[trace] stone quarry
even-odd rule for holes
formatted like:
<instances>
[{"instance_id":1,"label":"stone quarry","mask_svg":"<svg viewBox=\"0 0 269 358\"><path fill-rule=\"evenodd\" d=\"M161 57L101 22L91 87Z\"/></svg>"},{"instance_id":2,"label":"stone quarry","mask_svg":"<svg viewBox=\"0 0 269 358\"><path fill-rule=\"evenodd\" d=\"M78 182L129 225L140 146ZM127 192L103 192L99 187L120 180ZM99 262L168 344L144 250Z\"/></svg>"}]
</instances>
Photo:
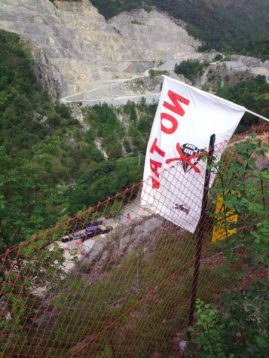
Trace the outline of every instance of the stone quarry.
<instances>
[{"instance_id":1,"label":"stone quarry","mask_svg":"<svg viewBox=\"0 0 269 358\"><path fill-rule=\"evenodd\" d=\"M0 0L0 28L18 34L26 46L30 48L34 58L36 75L40 83L49 93L52 97L60 99L65 103L80 103L87 107L102 102L117 105L123 105L129 100L139 102L143 96L149 104L158 100L162 81L161 73L178 78L173 70L176 63L189 59L193 59L210 63L210 67L203 75L196 84L201 87L208 81L208 73L217 72L217 79L233 73L239 73L238 77L242 78L242 72L246 73L245 77L261 74L269 78L269 61L263 62L257 59L240 56L232 56L230 60L219 65L214 62L215 52L207 53L199 53L198 49L201 43L190 36L185 29L185 24L172 18L166 14L154 9L148 12L142 9L122 13L107 21L88 0L73 2L41 0ZM152 69L157 75L152 76Z\"/></svg>"},{"instance_id":2,"label":"stone quarry","mask_svg":"<svg viewBox=\"0 0 269 358\"><path fill-rule=\"evenodd\" d=\"M125 83L144 76L145 71L163 61L177 58L178 56L187 57L193 54L200 43L191 38L183 28L177 25L166 15L156 11L148 13L143 10L136 11L131 14L125 13L113 18L108 24L88 0L83 0L79 2L67 2L57 1L53 3L48 0L0 0L0 28L19 34L25 43L30 46L34 57L37 76L42 84L52 96L60 98L74 96L74 100L79 100L111 97L111 93L119 92L118 96L123 96L127 87L127 95L132 96L140 93L138 87L133 83L129 86ZM149 50L145 52L145 44Z\"/></svg>"}]
</instances>

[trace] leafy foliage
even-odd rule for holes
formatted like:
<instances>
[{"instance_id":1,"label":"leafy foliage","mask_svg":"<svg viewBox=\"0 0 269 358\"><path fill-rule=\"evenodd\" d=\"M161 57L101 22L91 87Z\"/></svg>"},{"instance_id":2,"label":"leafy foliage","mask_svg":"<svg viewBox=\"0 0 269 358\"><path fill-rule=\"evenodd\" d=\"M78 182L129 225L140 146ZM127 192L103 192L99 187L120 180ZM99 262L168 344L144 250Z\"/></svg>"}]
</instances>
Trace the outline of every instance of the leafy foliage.
<instances>
[{"instance_id":1,"label":"leafy foliage","mask_svg":"<svg viewBox=\"0 0 269 358\"><path fill-rule=\"evenodd\" d=\"M207 304L199 300L197 302L197 321L192 332L195 338L190 348L190 352L186 356L195 354L199 354L199 357L227 357L231 358L236 357L254 357L252 356L266 357L269 347L268 326L269 306L268 302L269 286L269 280L267 278L241 292L230 292L224 295L222 299L222 309L218 309L216 306Z\"/></svg>"},{"instance_id":2,"label":"leafy foliage","mask_svg":"<svg viewBox=\"0 0 269 358\"><path fill-rule=\"evenodd\" d=\"M104 161L93 167L80 177L76 185L68 191L67 196L68 194L69 211L71 214L75 214L80 210L95 205L98 201L102 201L115 194L122 191L127 187L141 179L143 171L144 159L139 161L139 157L130 157L117 160L110 160Z\"/></svg>"},{"instance_id":3,"label":"leafy foliage","mask_svg":"<svg viewBox=\"0 0 269 358\"><path fill-rule=\"evenodd\" d=\"M118 158L122 156L122 151L121 144L119 140L124 134L124 130L121 124L118 120L116 116L111 107L105 104L101 106L95 106L87 111L87 118L93 129L94 127L94 136L93 138L97 137L102 138L102 142L103 146L107 153L109 158Z\"/></svg>"},{"instance_id":4,"label":"leafy foliage","mask_svg":"<svg viewBox=\"0 0 269 358\"><path fill-rule=\"evenodd\" d=\"M225 164L220 165L218 169L219 175L218 185L213 188L214 195L222 194L226 191L224 198L224 202L225 212L230 213L233 209L238 215L239 219L237 223L226 223L228 228L236 228L237 233L230 238L219 243L222 250L229 252L237 246L239 239L241 245L251 251L246 262L249 265L256 267L261 264L268 265L269 261L269 253L267 248L268 242L268 232L269 220L268 211L266 205L268 201L269 189L269 171L267 167L263 169L257 167L256 162L257 158L265 156L268 151L268 146L257 139L251 139L240 142L235 145L236 149L240 155L237 159L232 162L230 166L226 169ZM214 220L218 220L218 216L213 215Z\"/></svg>"},{"instance_id":5,"label":"leafy foliage","mask_svg":"<svg viewBox=\"0 0 269 358\"><path fill-rule=\"evenodd\" d=\"M51 101L46 94L37 86L33 71L33 62L29 53L20 43L18 36L0 30L0 162L1 166L0 183L1 190L0 201L0 250L23 241L38 231L50 227L62 218L114 194L142 177L143 155L145 151L151 126L156 109L156 105L147 106L143 100L137 105L131 102L120 108L114 108L107 105L97 106L84 111L87 130L82 128L79 122L72 117L67 107L59 103ZM229 89L223 89L219 94L240 104L245 105L268 116L268 85L261 76L248 82ZM250 123L247 117L241 130L248 128ZM112 169L108 175L102 169L110 165ZM102 151L96 147L96 139L99 141ZM109 159L105 163L105 153Z\"/></svg>"},{"instance_id":6,"label":"leafy foliage","mask_svg":"<svg viewBox=\"0 0 269 358\"><path fill-rule=\"evenodd\" d=\"M113 194L141 178L143 158L133 158L119 159L123 154L144 152L151 123L156 106L147 107L143 103L137 107L131 102L118 111L106 105L93 107L84 113L88 130L84 130L78 121L72 117L67 107L57 102L52 102L38 86L33 71L33 61L27 50L23 48L18 36L4 31L0 31L0 162L1 166L0 181L0 251L27 239L34 233L54 225L57 221L87 205L91 205ZM104 154L96 147L96 138L99 138L103 149L111 161L105 162ZM112 165L113 169L113 178L103 173L103 168ZM133 123L129 129L118 120L120 116ZM94 173L93 180L86 179ZM93 190L91 194L87 185Z\"/></svg>"},{"instance_id":7,"label":"leafy foliage","mask_svg":"<svg viewBox=\"0 0 269 358\"><path fill-rule=\"evenodd\" d=\"M81 261L74 271L65 275L60 268L62 253L56 249L48 251L46 240L32 240L30 244L21 244L18 256L16 251L10 261L13 266L9 268L9 259L5 264L4 299L8 300L9 308L12 313L12 321L6 321L0 341L5 347L6 354L20 349L22 353L41 355L45 346L47 355L54 356L72 353L73 348L80 349L82 343L93 337L92 343L86 347L88 356L92 353L122 355L128 350L136 356L148 356L152 352L165 354L169 351L171 338L180 327L184 327L187 319L193 271L193 258L195 254L195 237L176 229L169 225L163 232L160 227L154 237L151 232L146 236L136 231L135 235L141 236L141 241L121 257L113 256L121 240L136 226L131 226L128 231L115 231L108 245L104 246L97 261L81 269ZM240 274L249 267L258 268L268 265L268 213L264 204L268 203L268 170L258 171L255 167L255 159L250 153L261 154L268 151L268 147L253 139L248 142L242 142L228 149L227 157L233 152L234 162L228 167L219 163L220 181L216 183L211 198L227 189L239 191L240 196L227 195L225 199L227 210L235 209L240 216L235 237L220 243L220 248L207 241L204 247L207 253L224 253L227 261L223 266L201 265L201 274L199 280L197 322L193 329L194 343L188 355L205 357L266 356L268 345L267 328L268 304L268 279L243 292L232 290L238 282L234 278L236 263L235 250L239 248L245 253L240 260ZM137 164L135 157L98 163L81 184L85 190L91 185L90 194L102 195L98 188L107 188L106 179L113 185L118 178L115 174L116 170L124 176ZM207 298L220 302L216 290L222 288L222 281L225 288L230 289L224 298L221 310L202 302ZM42 301L32 295L33 283L41 287L46 283L48 296ZM108 260L97 269L102 271L93 283L88 279L106 252ZM264 180L263 192L257 190L257 184ZM13 262L21 265L18 276ZM150 332L151 340L143 339ZM51 237L59 235L57 230ZM31 306L33 310L26 311Z\"/></svg>"},{"instance_id":8,"label":"leafy foliage","mask_svg":"<svg viewBox=\"0 0 269 358\"><path fill-rule=\"evenodd\" d=\"M128 101L126 105L120 108L114 108L106 104L100 105L96 105L91 108L85 109L85 117L91 127L90 134L92 141L96 138L100 139L101 144L109 159L116 159L122 157L124 152L130 153L145 152L148 138L156 109L156 105L145 105L142 100L137 106L134 102Z\"/></svg>"},{"instance_id":9,"label":"leafy foliage","mask_svg":"<svg viewBox=\"0 0 269 358\"><path fill-rule=\"evenodd\" d=\"M183 61L179 64L176 64L175 67L175 73L180 74L182 74L192 82L194 82L195 79L202 74L203 69L206 65L199 62L200 61L196 61L186 60L188 61Z\"/></svg>"},{"instance_id":10,"label":"leafy foliage","mask_svg":"<svg viewBox=\"0 0 269 358\"><path fill-rule=\"evenodd\" d=\"M226 357L223 347L224 343L220 330L215 327L223 328L223 324L220 324L218 315L213 308L214 307L209 305L198 299L196 303L196 311L197 321L195 325L195 329L189 329L193 334L195 331L195 337L194 341L199 351L200 358L205 357L211 358L215 357L224 358Z\"/></svg>"},{"instance_id":11,"label":"leafy foliage","mask_svg":"<svg viewBox=\"0 0 269 358\"><path fill-rule=\"evenodd\" d=\"M264 145L258 139L254 139L236 144L239 156L228 168L218 167L220 177L219 184L214 187L213 194L226 193L224 203L224 214L235 210L239 217L238 223L227 222L228 229L236 228L236 234L219 243L219 247L224 254L227 260L235 262L239 260L237 252L239 245L244 258L243 263L243 272L257 272L262 269L268 267L269 259L268 245L269 231L269 219L267 207L269 193L268 189L269 181L269 169L257 169L256 164L257 156L263 155L268 152L268 145ZM220 308L197 301L197 322L191 331L194 338L194 347L191 343L189 354L197 354L201 357L251 357L255 356L266 357L268 350L268 322L269 308L268 301L269 287L267 278L241 291L237 288L224 294ZM232 281L237 274L236 272L228 277ZM214 215L216 224L219 217Z\"/></svg>"},{"instance_id":12,"label":"leafy foliage","mask_svg":"<svg viewBox=\"0 0 269 358\"><path fill-rule=\"evenodd\" d=\"M48 98L38 87L33 73L31 56L22 47L17 36L0 30L0 126L1 130L0 139L0 150L1 172L0 183L1 187L0 226L1 237L0 242L0 250L6 245L13 245L25 239L35 231L49 226L54 223L57 218L58 205L63 203L61 197L61 189L57 189L55 185L65 181L62 177L68 177L68 169L63 166L61 156L66 149L62 135L67 127L72 131L79 128L78 122L71 118L68 110L58 103L53 104Z\"/></svg>"},{"instance_id":13,"label":"leafy foliage","mask_svg":"<svg viewBox=\"0 0 269 358\"><path fill-rule=\"evenodd\" d=\"M269 85L266 81L265 76L258 76L248 81L240 83L232 87L224 87L223 89L219 89L218 95L226 99L230 100L264 116L267 117L269 116ZM238 132L242 132L248 129L252 125L257 125L261 121L249 114L246 114L240 124L238 128Z\"/></svg>"}]
</instances>

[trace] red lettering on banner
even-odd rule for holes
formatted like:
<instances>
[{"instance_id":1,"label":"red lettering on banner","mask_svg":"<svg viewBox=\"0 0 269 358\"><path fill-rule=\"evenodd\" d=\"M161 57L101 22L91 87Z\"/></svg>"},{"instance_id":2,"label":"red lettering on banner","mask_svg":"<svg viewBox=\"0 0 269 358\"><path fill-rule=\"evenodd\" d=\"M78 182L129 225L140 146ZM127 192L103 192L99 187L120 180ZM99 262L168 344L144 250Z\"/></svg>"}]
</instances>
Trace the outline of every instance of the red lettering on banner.
<instances>
[{"instance_id":1,"label":"red lettering on banner","mask_svg":"<svg viewBox=\"0 0 269 358\"><path fill-rule=\"evenodd\" d=\"M158 170L162 167L162 163L160 162L158 162L154 160L150 159L150 165L151 171L156 175L154 176L159 177L159 175Z\"/></svg>"},{"instance_id":2,"label":"red lettering on banner","mask_svg":"<svg viewBox=\"0 0 269 358\"><path fill-rule=\"evenodd\" d=\"M184 116L185 112L181 104L189 105L190 101L182 96L170 90L168 92L168 96L173 104L171 104L165 101L163 105L166 108L170 110L177 115ZM161 131L169 135L175 133L178 127L178 120L172 115L168 113L161 113ZM163 167L161 162L150 159L150 168L153 175L151 176L152 182L152 189L159 189L161 183L156 179L160 177L159 170ZM157 142L157 138L155 138L150 148L150 153L153 154L157 153L160 157L165 157L166 153L158 146ZM192 166L194 166L192 162L188 163ZM171 161L175 160L174 157Z\"/></svg>"},{"instance_id":3,"label":"red lettering on banner","mask_svg":"<svg viewBox=\"0 0 269 358\"><path fill-rule=\"evenodd\" d=\"M152 159L150 159L150 167L153 174L158 178L159 176L159 170L162 166L162 163L154 160ZM152 154L156 153L162 157L165 157L166 153L157 145L157 138L155 138L152 145L150 149L150 153ZM155 178L153 176L151 177L152 181L152 188L155 189L159 189L160 185L159 181Z\"/></svg>"},{"instance_id":4,"label":"red lettering on banner","mask_svg":"<svg viewBox=\"0 0 269 358\"><path fill-rule=\"evenodd\" d=\"M186 105L189 105L190 101L182 96L170 90L168 91L168 95L173 104L173 105L165 101L163 105L164 107L181 116L184 116L185 112L183 108L180 104L180 102Z\"/></svg>"},{"instance_id":5,"label":"red lettering on banner","mask_svg":"<svg viewBox=\"0 0 269 358\"><path fill-rule=\"evenodd\" d=\"M152 181L152 188L155 189L159 189L160 188L160 184L155 178L151 177Z\"/></svg>"},{"instance_id":6,"label":"red lettering on banner","mask_svg":"<svg viewBox=\"0 0 269 358\"><path fill-rule=\"evenodd\" d=\"M171 115L167 113L161 113L161 129L164 133L168 134L172 134L177 130L178 126L178 121ZM164 118L165 119L171 122L171 127L169 128L164 125L163 122Z\"/></svg>"},{"instance_id":7,"label":"red lettering on banner","mask_svg":"<svg viewBox=\"0 0 269 358\"><path fill-rule=\"evenodd\" d=\"M160 156L164 157L166 153L159 148L157 144L157 138L155 138L150 150L151 151L149 152L153 154L155 152L159 154Z\"/></svg>"}]
</instances>

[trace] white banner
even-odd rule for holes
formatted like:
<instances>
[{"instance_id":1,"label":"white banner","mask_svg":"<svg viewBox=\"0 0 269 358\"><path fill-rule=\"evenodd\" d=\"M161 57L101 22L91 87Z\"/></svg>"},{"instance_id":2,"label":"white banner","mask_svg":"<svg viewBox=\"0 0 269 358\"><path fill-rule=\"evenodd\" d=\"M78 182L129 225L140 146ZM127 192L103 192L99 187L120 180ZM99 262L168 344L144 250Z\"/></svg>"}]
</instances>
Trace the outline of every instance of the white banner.
<instances>
[{"instance_id":1,"label":"white banner","mask_svg":"<svg viewBox=\"0 0 269 358\"><path fill-rule=\"evenodd\" d=\"M165 77L164 83L147 148L144 172L144 181L141 198L141 204L156 213L177 225L193 233L200 219L206 167L206 160L201 160L207 153L211 134L216 134L215 151L215 160L219 160L228 142L235 130L246 109L233 103L170 78ZM210 186L212 184L216 175L212 174Z\"/></svg>"}]
</instances>

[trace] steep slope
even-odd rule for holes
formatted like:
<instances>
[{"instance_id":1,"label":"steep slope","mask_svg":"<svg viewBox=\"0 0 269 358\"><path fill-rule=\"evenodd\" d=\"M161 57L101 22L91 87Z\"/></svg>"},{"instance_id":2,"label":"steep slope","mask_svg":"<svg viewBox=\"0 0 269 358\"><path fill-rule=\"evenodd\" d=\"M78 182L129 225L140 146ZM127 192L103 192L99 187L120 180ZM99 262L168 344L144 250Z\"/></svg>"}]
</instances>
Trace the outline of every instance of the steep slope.
<instances>
[{"instance_id":1,"label":"steep slope","mask_svg":"<svg viewBox=\"0 0 269 358\"><path fill-rule=\"evenodd\" d=\"M48 95L38 87L33 71L33 60L17 35L0 30L0 189L0 253L5 249L29 238L32 234L45 229L81 209L90 206L139 180L142 176L143 156L136 153L144 150L155 110L155 106L148 108L141 105L139 111L132 103L116 111L106 105L89 109L80 123L71 116L67 107L49 99ZM125 158L120 158L127 153L131 155ZM105 162L103 152L109 160ZM97 150L97 141L101 150Z\"/></svg>"},{"instance_id":2,"label":"steep slope","mask_svg":"<svg viewBox=\"0 0 269 358\"><path fill-rule=\"evenodd\" d=\"M0 0L0 28L17 33L31 45L36 64L36 73L41 83L53 97L68 97L72 96L81 93L81 99L90 99L111 97L111 92L130 96L139 94L138 86L132 83L125 85L123 81L142 77L145 70L152 67L162 60L168 60L177 57L188 57L193 55L200 43L189 36L182 26L176 25L172 19L166 15L156 11L149 12L141 11L135 14L126 14L108 24L105 20L92 5L89 0L74 1L27 0L23 1L17 0ZM138 22L143 20L143 26L137 26ZM128 36L133 32L135 39ZM143 95L147 94L142 91Z\"/></svg>"},{"instance_id":3,"label":"steep slope","mask_svg":"<svg viewBox=\"0 0 269 358\"><path fill-rule=\"evenodd\" d=\"M83 109L84 119L81 124L72 117L65 106L50 101L46 93L42 92L37 85L33 70L33 60L28 52L23 48L17 35L0 30L0 164L1 168L0 183L1 190L0 201L0 251L5 247L13 245L28 238L39 230L46 228L84 208L94 206L97 202L115 194L131 184L140 180L142 176L144 153L156 106L145 106L145 100L136 105L130 101L123 107L111 107L106 105ZM221 94L238 103L244 104L261 113L268 117L268 86L262 77L233 89L225 90ZM154 84L155 78L147 78ZM219 72L216 67L216 77ZM250 125L246 122L246 128Z\"/></svg>"},{"instance_id":4,"label":"steep slope","mask_svg":"<svg viewBox=\"0 0 269 358\"><path fill-rule=\"evenodd\" d=\"M249 0L183 0L171 0L167 1L157 0L138 0L134 1L120 0L111 1L109 0L92 0L92 2L106 18L110 18L124 11L128 11L142 7L148 9L152 6L156 6L160 10L165 11L176 18L184 20L189 26L190 32L204 42L204 48L214 48L220 50L230 50L247 54L258 55L262 57L268 57L269 53L269 48L268 44L269 38L269 4L268 0L259 0L255 1Z\"/></svg>"},{"instance_id":5,"label":"steep slope","mask_svg":"<svg viewBox=\"0 0 269 358\"><path fill-rule=\"evenodd\" d=\"M80 130L79 123L71 117L67 108L58 104L51 102L46 94L38 88L32 68L33 64L31 57L22 47L18 37L13 34L0 30L0 164L1 168L0 183L1 190L0 201L0 251L6 246L13 245L25 239L34 232L49 226L57 220L58 212L64 201L61 188L55 186L71 180L70 173L77 171L81 155L71 139L75 132ZM77 152L77 160L72 159Z\"/></svg>"},{"instance_id":6,"label":"steep slope","mask_svg":"<svg viewBox=\"0 0 269 358\"><path fill-rule=\"evenodd\" d=\"M159 61L167 59L182 59L186 57L190 58L196 51L200 44L200 42L192 38L183 27L178 26L169 16L158 11L154 10L148 12L142 9L134 11L122 13L110 20L109 23L128 39L133 49L138 52L141 58L147 61Z\"/></svg>"},{"instance_id":7,"label":"steep slope","mask_svg":"<svg viewBox=\"0 0 269 358\"><path fill-rule=\"evenodd\" d=\"M17 0L8 1L0 0L1 11L0 16L0 28L20 34L24 38L30 40L33 47L34 55L38 63L38 74L53 94L61 96L82 91L92 82L102 79L108 79L130 77L130 73L136 72L140 64L140 58L129 47L127 41L110 26L106 24L104 19L91 4L88 0L83 0L79 2L65 2L55 1L53 5L49 0L27 0L23 1Z\"/></svg>"}]
</instances>

